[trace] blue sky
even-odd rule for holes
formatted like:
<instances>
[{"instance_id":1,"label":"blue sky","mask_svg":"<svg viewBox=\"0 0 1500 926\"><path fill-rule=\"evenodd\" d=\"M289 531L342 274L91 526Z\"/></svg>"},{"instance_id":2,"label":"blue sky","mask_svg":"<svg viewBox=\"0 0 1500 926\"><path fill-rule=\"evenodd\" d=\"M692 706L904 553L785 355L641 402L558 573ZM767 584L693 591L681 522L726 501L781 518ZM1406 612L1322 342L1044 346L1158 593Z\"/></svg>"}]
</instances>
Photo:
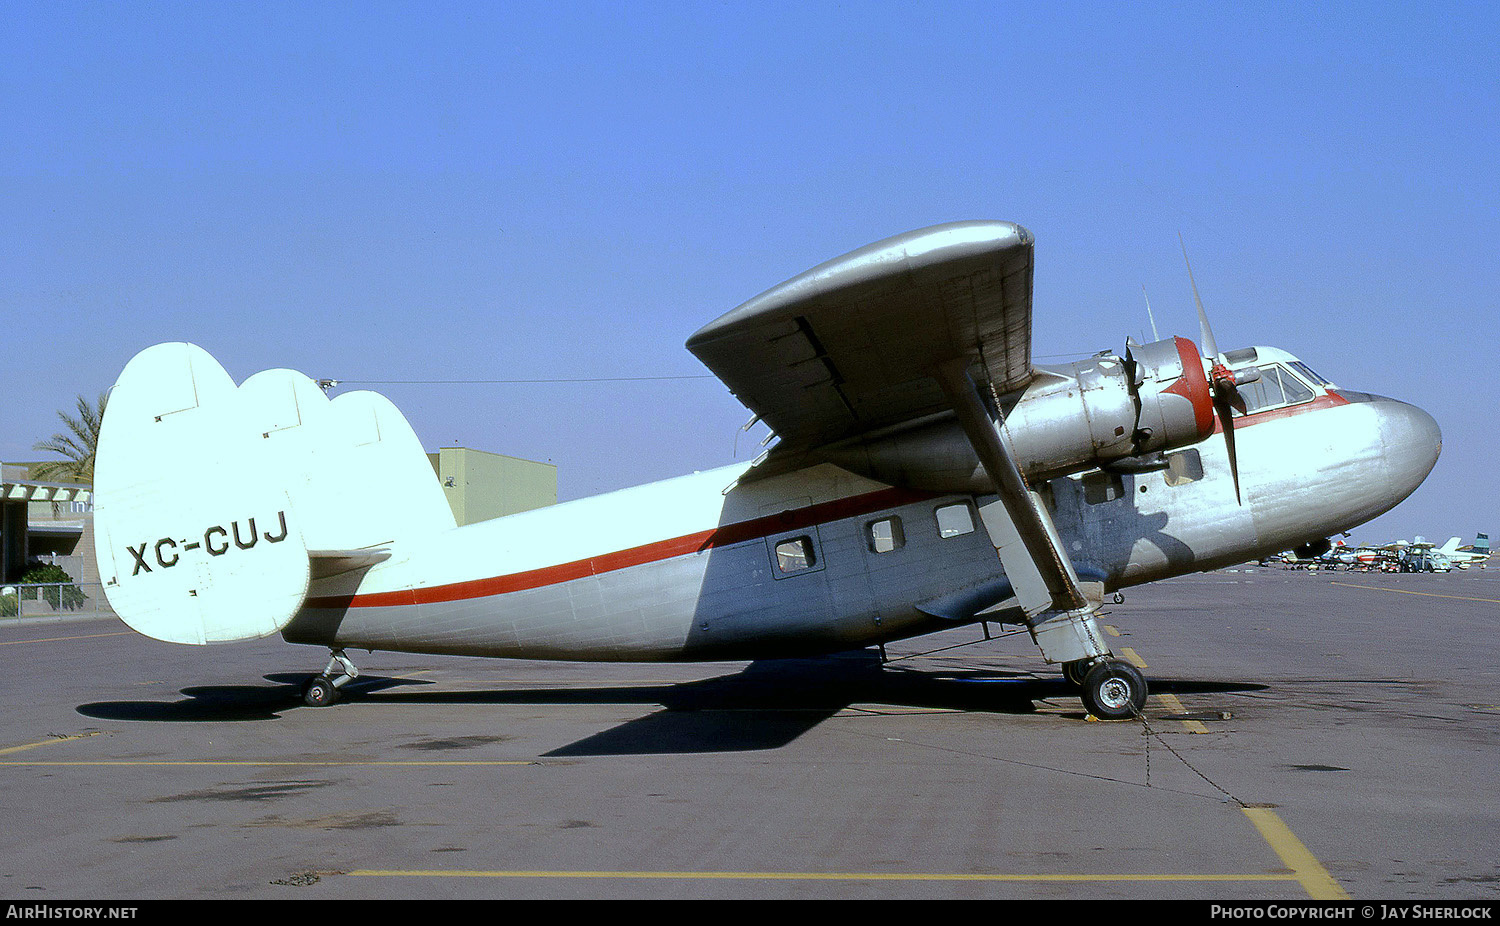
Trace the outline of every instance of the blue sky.
<instances>
[{"instance_id":1,"label":"blue sky","mask_svg":"<svg viewBox=\"0 0 1500 926\"><path fill-rule=\"evenodd\" d=\"M1445 429L1444 457L1418 494L1353 537L1371 540L1500 531L1494 464L1500 213L1500 15L1492 3L505 3L0 3L0 322L0 460L35 459L32 444L59 429L55 411L107 387L134 352L165 339L201 343L239 380L271 366L376 386L405 411L428 449L456 444L557 463L566 499L753 457L760 433L737 434L749 414L681 346L701 324L805 268L879 238L938 222L975 218L1016 220L1036 233L1035 354L1058 363L1148 335L1143 285L1161 329L1198 337L1178 236L1183 235L1221 347L1275 343L1344 386L1399 397L1428 409ZM639 383L444 384L391 381L633 377L695 377Z\"/></svg>"}]
</instances>

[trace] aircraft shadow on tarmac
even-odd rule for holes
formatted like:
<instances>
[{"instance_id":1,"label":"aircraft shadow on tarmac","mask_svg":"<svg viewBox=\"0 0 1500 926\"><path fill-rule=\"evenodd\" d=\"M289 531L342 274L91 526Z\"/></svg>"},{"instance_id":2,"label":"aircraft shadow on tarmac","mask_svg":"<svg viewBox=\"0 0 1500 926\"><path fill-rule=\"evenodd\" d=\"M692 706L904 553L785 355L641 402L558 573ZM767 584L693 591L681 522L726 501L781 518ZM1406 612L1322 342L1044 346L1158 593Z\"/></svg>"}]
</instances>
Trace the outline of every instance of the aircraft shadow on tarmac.
<instances>
[{"instance_id":1,"label":"aircraft shadow on tarmac","mask_svg":"<svg viewBox=\"0 0 1500 926\"><path fill-rule=\"evenodd\" d=\"M545 754L550 757L752 751L780 748L852 705L866 705L876 714L883 704L906 713L923 710L1010 714L1034 714L1037 701L1076 701L1076 691L1059 678L1038 676L1029 672L990 670L913 670L880 662L878 655L863 653L822 658L753 662L737 673L707 679L670 684L442 691L426 680L363 676L343 688L339 702L452 705L657 705L663 708ZM99 702L78 706L79 714L105 720L181 723L275 720L289 710L304 709L299 692L307 674L272 674L264 677L273 685L207 686L182 689L183 700ZM1191 694L1260 691L1265 685L1227 681L1152 680L1153 693Z\"/></svg>"}]
</instances>

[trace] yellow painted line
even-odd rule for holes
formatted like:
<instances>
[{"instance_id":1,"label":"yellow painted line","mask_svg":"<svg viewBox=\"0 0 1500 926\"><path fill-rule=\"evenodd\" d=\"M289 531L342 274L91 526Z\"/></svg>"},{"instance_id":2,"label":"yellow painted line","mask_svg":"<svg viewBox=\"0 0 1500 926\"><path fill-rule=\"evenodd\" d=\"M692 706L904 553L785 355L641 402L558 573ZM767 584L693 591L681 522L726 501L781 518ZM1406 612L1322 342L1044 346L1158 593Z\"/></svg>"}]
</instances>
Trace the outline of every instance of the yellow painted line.
<instances>
[{"instance_id":1,"label":"yellow painted line","mask_svg":"<svg viewBox=\"0 0 1500 926\"><path fill-rule=\"evenodd\" d=\"M53 638L45 638L0 642L0 646L21 645L39 643L80 640L123 635L133 635L133 631L119 631L117 632Z\"/></svg>"},{"instance_id":2,"label":"yellow painted line","mask_svg":"<svg viewBox=\"0 0 1500 926\"><path fill-rule=\"evenodd\" d=\"M362 767L369 766L420 767L483 766L521 766L539 764L533 760L379 760L365 761L331 760L98 760L94 761L0 761L0 767L27 766L66 767L89 766L120 767L182 766L193 767L199 766L208 767L230 766L243 767Z\"/></svg>"},{"instance_id":3,"label":"yellow painted line","mask_svg":"<svg viewBox=\"0 0 1500 926\"><path fill-rule=\"evenodd\" d=\"M1333 581L1332 585L1413 595L1479 602L1494 603L1500 604L1500 599L1495 599L1449 595L1408 590Z\"/></svg>"},{"instance_id":4,"label":"yellow painted line","mask_svg":"<svg viewBox=\"0 0 1500 926\"><path fill-rule=\"evenodd\" d=\"M1296 880L1287 875L1187 874L1142 874L1138 875L1092 874L916 873L828 872L705 872L683 871L565 871L531 870L499 871L465 870L353 870L342 874L358 877L479 878L597 879L668 880L835 881L882 881L905 882L921 881L984 882L1277 882Z\"/></svg>"},{"instance_id":5,"label":"yellow painted line","mask_svg":"<svg viewBox=\"0 0 1500 926\"><path fill-rule=\"evenodd\" d=\"M1276 814L1268 808L1243 807L1243 811L1292 873L1292 877L1300 883L1313 900L1346 900L1350 897L1305 846ZM1122 655L1138 668L1144 669L1148 666L1132 648L1122 648ZM1179 712L1186 713L1182 703L1172 694L1162 694L1154 696ZM1210 732L1200 721L1183 721L1193 733Z\"/></svg>"},{"instance_id":6,"label":"yellow painted line","mask_svg":"<svg viewBox=\"0 0 1500 926\"><path fill-rule=\"evenodd\" d=\"M1311 898L1315 900L1349 900L1349 896L1331 875L1277 815L1269 808L1243 807L1243 811Z\"/></svg>"},{"instance_id":7,"label":"yellow painted line","mask_svg":"<svg viewBox=\"0 0 1500 926\"><path fill-rule=\"evenodd\" d=\"M0 748L0 755L11 754L49 745L100 735L99 731L65 736L52 737L45 740L22 745Z\"/></svg>"},{"instance_id":8,"label":"yellow painted line","mask_svg":"<svg viewBox=\"0 0 1500 926\"><path fill-rule=\"evenodd\" d=\"M1178 713L1186 713L1186 709L1174 695L1170 694L1151 695L1156 698L1170 709ZM1149 666L1140 655L1132 648L1126 647L1121 649L1121 655L1138 669L1145 669ZM1210 731L1199 721L1195 720L1180 721L1190 732L1206 734Z\"/></svg>"},{"instance_id":9,"label":"yellow painted line","mask_svg":"<svg viewBox=\"0 0 1500 926\"><path fill-rule=\"evenodd\" d=\"M1119 637L1121 632L1115 627L1109 624L1105 624L1101 627L1112 636Z\"/></svg>"},{"instance_id":10,"label":"yellow painted line","mask_svg":"<svg viewBox=\"0 0 1500 926\"><path fill-rule=\"evenodd\" d=\"M1154 696L1171 710L1183 714L1187 713L1185 707L1175 695L1167 693ZM1191 732L1197 734L1206 734L1210 731L1203 723L1197 720L1184 720L1180 722Z\"/></svg>"},{"instance_id":11,"label":"yellow painted line","mask_svg":"<svg viewBox=\"0 0 1500 926\"><path fill-rule=\"evenodd\" d=\"M1156 698L1170 709L1178 713L1187 713L1186 709L1174 694L1158 694L1150 696ZM1121 655L1138 669L1145 669L1149 666L1140 655L1132 648L1126 647L1121 649ZM1210 731L1199 721L1194 720L1179 721L1191 732L1206 734Z\"/></svg>"}]
</instances>

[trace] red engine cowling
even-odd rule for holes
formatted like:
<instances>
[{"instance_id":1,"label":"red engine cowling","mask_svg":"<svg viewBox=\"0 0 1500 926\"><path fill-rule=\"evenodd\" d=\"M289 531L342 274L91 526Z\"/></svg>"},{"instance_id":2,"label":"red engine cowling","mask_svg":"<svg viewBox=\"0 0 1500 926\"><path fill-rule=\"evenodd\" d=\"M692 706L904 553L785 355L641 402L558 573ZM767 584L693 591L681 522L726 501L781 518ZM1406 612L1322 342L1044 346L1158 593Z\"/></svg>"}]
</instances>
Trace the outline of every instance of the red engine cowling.
<instances>
[{"instance_id":1,"label":"red engine cowling","mask_svg":"<svg viewBox=\"0 0 1500 926\"><path fill-rule=\"evenodd\" d=\"M1183 447L1204 439L1214 432L1215 414L1213 392L1196 344L1182 337L1173 338L1126 350L1136 367L1135 389L1140 407L1137 429L1140 433L1138 454Z\"/></svg>"}]
</instances>

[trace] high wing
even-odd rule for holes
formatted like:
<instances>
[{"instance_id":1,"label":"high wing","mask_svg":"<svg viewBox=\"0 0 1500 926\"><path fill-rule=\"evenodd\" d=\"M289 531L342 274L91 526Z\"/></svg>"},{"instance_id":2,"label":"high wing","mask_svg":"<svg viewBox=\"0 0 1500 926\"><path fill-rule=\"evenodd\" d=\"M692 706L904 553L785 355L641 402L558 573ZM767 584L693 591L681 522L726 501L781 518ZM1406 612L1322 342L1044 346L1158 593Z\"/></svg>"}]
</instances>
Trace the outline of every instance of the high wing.
<instances>
[{"instance_id":1,"label":"high wing","mask_svg":"<svg viewBox=\"0 0 1500 926\"><path fill-rule=\"evenodd\" d=\"M819 445L952 408L935 376L939 366L963 359L1002 394L1024 385L1032 376L1030 347L1034 236L1022 226L1007 222L977 221L944 224L888 238L822 264L757 296L698 330L686 346L788 445Z\"/></svg>"},{"instance_id":2,"label":"high wing","mask_svg":"<svg viewBox=\"0 0 1500 926\"><path fill-rule=\"evenodd\" d=\"M1103 587L1087 595L1059 542L1047 511L1026 484L986 405L986 397L1019 389L1034 377L1030 356L1033 236L1020 225L1002 222L962 222L934 226L885 239L820 265L748 301L693 334L686 346L782 439L777 449L814 447L938 413L953 414L994 485L998 498L979 508L1010 586L1048 660L1081 664L1109 653L1091 616Z\"/></svg>"}]
</instances>

